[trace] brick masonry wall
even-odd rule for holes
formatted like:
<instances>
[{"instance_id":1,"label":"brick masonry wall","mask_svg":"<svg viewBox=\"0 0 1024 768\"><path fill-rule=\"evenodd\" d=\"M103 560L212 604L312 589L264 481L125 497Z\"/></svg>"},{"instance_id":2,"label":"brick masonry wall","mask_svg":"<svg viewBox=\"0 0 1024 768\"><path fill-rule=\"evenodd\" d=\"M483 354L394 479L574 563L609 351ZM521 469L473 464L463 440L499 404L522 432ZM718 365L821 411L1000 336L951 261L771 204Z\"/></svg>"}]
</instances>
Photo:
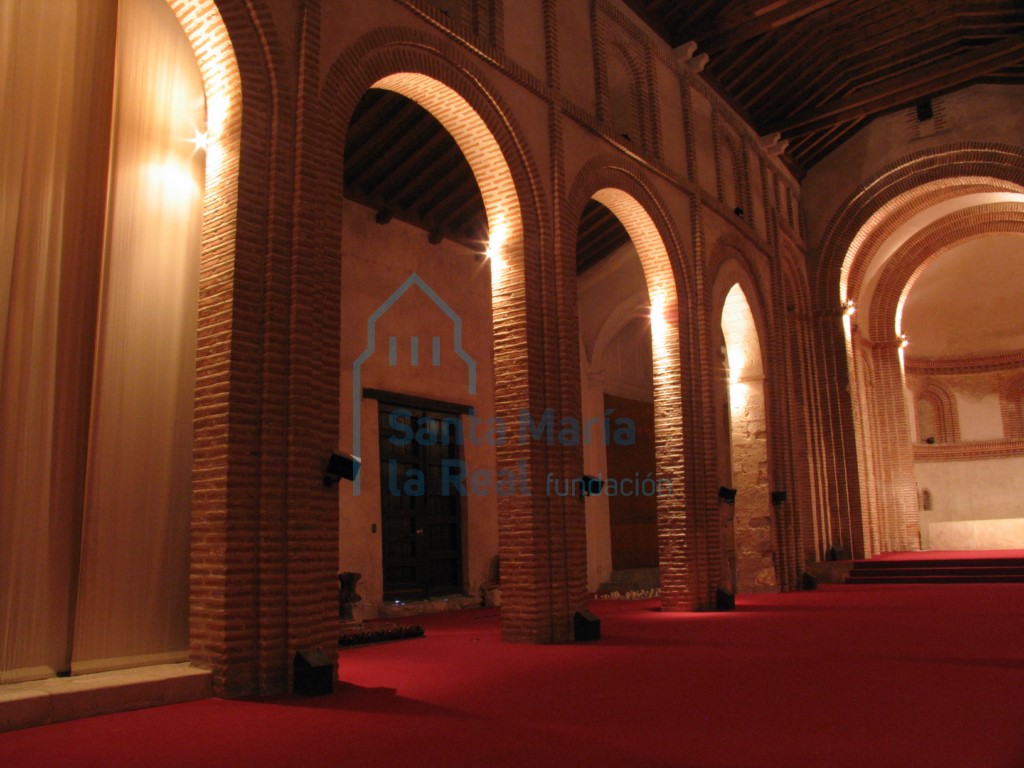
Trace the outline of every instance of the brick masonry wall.
<instances>
[{"instance_id":1,"label":"brick masonry wall","mask_svg":"<svg viewBox=\"0 0 1024 768\"><path fill-rule=\"evenodd\" d=\"M785 301L807 304L804 278L792 264L785 294L780 243L787 243L791 262L799 264L802 242L795 207L799 187L774 159L763 157L756 136L704 83L676 63L670 49L610 0L594 3L599 55L610 46L625 47L634 63L642 137L630 146L608 134L608 122L562 97L556 4L543 2L547 77L539 79L504 55L502 2L477 3L468 29L438 18L425 3L392 0L387 9L406 18L404 27L353 27L337 58L327 56L323 22L332 10L317 0L171 0L201 62L210 108L226 104L223 128L215 143L223 165L208 178L202 261L194 470L191 641L193 662L213 670L217 694L275 693L288 689L292 657L298 649L334 647L338 517L337 495L320 484L320 462L338 443L341 267L344 136L353 110L366 89L398 72L420 75L387 85L428 105L457 139L473 165L473 146L497 148L493 173L476 169L492 224L503 215L508 225L508 279L495 281L494 306L497 415L514 419L520 408L578 419L580 408L575 252L579 215L595 195L622 219L641 254L649 286L664 314L655 387L659 471L672 478L674 494L658 506L663 603L670 610L709 606L719 565L714 432L710 410L713 355L707 339L713 322L705 300L709 234L724 227L745 250L769 265L752 278L765 292L758 303L766 328L788 329L766 352L776 390L815 371L814 323L776 319ZM503 590L503 635L513 641L547 642L571 640L571 615L587 601L584 509L578 498L506 497L499 511ZM532 486L540 488L547 473L574 478L583 470L579 447L516 443L499 455L499 467L528 460ZM770 445L772 473L800 479L788 487L795 506L811 475L822 479L826 447L801 467L781 448L792 434L788 405L769 410ZM743 218L697 182L697 156L728 151L739 176ZM663 135L664 112L655 69L675 73L682 107L680 136ZM806 534L795 524L783 530L778 546L789 584L804 554ZM582 133L602 143L585 167L568 170L566 143ZM805 397L802 426L794 432L823 447L822 425ZM680 176L664 164L667 141L684 143L687 169ZM718 129L696 132L694 101L710 103ZM448 96L436 101L416 89L429 80L444 84ZM547 119L539 125L523 100L542 107ZM599 106L606 97L599 72L595 82Z\"/></svg>"}]
</instances>

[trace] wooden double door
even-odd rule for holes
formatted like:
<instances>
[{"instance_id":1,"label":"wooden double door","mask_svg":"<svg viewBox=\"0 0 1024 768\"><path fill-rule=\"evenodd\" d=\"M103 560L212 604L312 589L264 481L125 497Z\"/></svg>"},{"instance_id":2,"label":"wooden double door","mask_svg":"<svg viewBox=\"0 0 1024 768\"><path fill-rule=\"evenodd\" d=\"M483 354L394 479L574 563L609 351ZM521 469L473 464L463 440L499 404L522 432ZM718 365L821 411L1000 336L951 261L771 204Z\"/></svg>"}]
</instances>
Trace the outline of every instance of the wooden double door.
<instances>
[{"instance_id":1,"label":"wooden double door","mask_svg":"<svg viewBox=\"0 0 1024 768\"><path fill-rule=\"evenodd\" d=\"M379 424L383 565L383 588L385 600L415 600L463 592L462 518L465 501L456 479L463 463L458 413L379 401Z\"/></svg>"}]
</instances>

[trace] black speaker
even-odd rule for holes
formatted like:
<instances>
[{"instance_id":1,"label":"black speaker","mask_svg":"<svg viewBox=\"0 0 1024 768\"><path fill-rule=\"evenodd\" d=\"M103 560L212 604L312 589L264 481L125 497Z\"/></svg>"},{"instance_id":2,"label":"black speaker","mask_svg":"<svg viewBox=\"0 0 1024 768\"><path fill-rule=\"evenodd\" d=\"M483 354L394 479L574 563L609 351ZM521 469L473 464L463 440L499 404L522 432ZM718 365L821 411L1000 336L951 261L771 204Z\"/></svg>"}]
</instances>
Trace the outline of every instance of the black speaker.
<instances>
[{"instance_id":1,"label":"black speaker","mask_svg":"<svg viewBox=\"0 0 1024 768\"><path fill-rule=\"evenodd\" d=\"M841 547L833 543L826 552L826 561L840 561L849 559L848 553Z\"/></svg>"},{"instance_id":2,"label":"black speaker","mask_svg":"<svg viewBox=\"0 0 1024 768\"><path fill-rule=\"evenodd\" d=\"M294 662L293 691L296 695L311 696L329 694L333 693L334 670L330 659L319 649L296 652Z\"/></svg>"},{"instance_id":3,"label":"black speaker","mask_svg":"<svg viewBox=\"0 0 1024 768\"><path fill-rule=\"evenodd\" d=\"M581 495L583 496L600 495L604 484L604 480L587 475L583 475L581 479Z\"/></svg>"},{"instance_id":4,"label":"black speaker","mask_svg":"<svg viewBox=\"0 0 1024 768\"><path fill-rule=\"evenodd\" d=\"M803 573L801 579L801 589L807 591L816 590L817 584L817 579L812 575L808 573Z\"/></svg>"},{"instance_id":5,"label":"black speaker","mask_svg":"<svg viewBox=\"0 0 1024 768\"><path fill-rule=\"evenodd\" d=\"M589 610L584 610L575 612L574 621L574 637L576 641L590 641L599 640L601 632L600 627L600 619Z\"/></svg>"},{"instance_id":6,"label":"black speaker","mask_svg":"<svg viewBox=\"0 0 1024 768\"><path fill-rule=\"evenodd\" d=\"M771 503L775 506L779 506L787 501L787 491L772 491L771 494Z\"/></svg>"},{"instance_id":7,"label":"black speaker","mask_svg":"<svg viewBox=\"0 0 1024 768\"><path fill-rule=\"evenodd\" d=\"M323 472L323 486L330 487L342 479L353 481L358 474L361 462L359 457L344 453L335 452L330 455L324 463Z\"/></svg>"},{"instance_id":8,"label":"black speaker","mask_svg":"<svg viewBox=\"0 0 1024 768\"><path fill-rule=\"evenodd\" d=\"M736 489L724 486L721 486L718 491L718 497L720 501L729 504L734 504L736 499L737 491Z\"/></svg>"},{"instance_id":9,"label":"black speaker","mask_svg":"<svg viewBox=\"0 0 1024 768\"><path fill-rule=\"evenodd\" d=\"M715 608L719 611L730 611L735 609L735 596L721 588L716 589L715 602Z\"/></svg>"}]
</instances>

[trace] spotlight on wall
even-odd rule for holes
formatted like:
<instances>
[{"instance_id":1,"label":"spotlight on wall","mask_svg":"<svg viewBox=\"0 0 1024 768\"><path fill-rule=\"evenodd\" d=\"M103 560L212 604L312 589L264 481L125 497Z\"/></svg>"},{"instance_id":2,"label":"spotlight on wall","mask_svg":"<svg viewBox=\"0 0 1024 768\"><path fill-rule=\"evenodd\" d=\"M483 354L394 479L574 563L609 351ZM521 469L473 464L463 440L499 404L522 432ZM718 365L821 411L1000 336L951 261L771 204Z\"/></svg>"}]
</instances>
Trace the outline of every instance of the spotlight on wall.
<instances>
[{"instance_id":1,"label":"spotlight on wall","mask_svg":"<svg viewBox=\"0 0 1024 768\"><path fill-rule=\"evenodd\" d=\"M855 304L853 300L847 300L843 305L843 314L848 317L853 316L856 312L856 308Z\"/></svg>"},{"instance_id":2,"label":"spotlight on wall","mask_svg":"<svg viewBox=\"0 0 1024 768\"><path fill-rule=\"evenodd\" d=\"M724 486L721 486L718 491L718 497L720 501L729 504L734 504L737 493L736 489Z\"/></svg>"},{"instance_id":3,"label":"spotlight on wall","mask_svg":"<svg viewBox=\"0 0 1024 768\"><path fill-rule=\"evenodd\" d=\"M781 505L787 501L787 492L782 490L778 491L771 491L771 501L772 505L777 506Z\"/></svg>"},{"instance_id":4,"label":"spotlight on wall","mask_svg":"<svg viewBox=\"0 0 1024 768\"><path fill-rule=\"evenodd\" d=\"M325 487L331 487L340 480L354 481L359 472L361 461L359 457L344 453L335 452L330 455L324 463L323 472L323 483Z\"/></svg>"},{"instance_id":5,"label":"spotlight on wall","mask_svg":"<svg viewBox=\"0 0 1024 768\"><path fill-rule=\"evenodd\" d=\"M583 475L580 479L581 496L585 496L600 495L604 484L604 480L587 475Z\"/></svg>"}]
</instances>

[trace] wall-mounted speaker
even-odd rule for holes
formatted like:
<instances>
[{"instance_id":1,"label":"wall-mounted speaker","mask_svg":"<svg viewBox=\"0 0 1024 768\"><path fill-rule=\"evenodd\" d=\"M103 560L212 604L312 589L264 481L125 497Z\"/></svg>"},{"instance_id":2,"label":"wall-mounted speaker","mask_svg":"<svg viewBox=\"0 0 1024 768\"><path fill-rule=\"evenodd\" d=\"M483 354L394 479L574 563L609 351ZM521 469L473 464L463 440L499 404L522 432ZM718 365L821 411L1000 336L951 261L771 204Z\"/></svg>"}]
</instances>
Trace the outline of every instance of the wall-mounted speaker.
<instances>
[{"instance_id":1,"label":"wall-mounted speaker","mask_svg":"<svg viewBox=\"0 0 1024 768\"><path fill-rule=\"evenodd\" d=\"M341 479L353 481L358 474L361 462L360 458L346 453L335 452L331 454L324 463L323 472L323 485L330 488Z\"/></svg>"},{"instance_id":2,"label":"wall-mounted speaker","mask_svg":"<svg viewBox=\"0 0 1024 768\"><path fill-rule=\"evenodd\" d=\"M581 495L583 496L600 495L604 484L604 480L587 475L583 475L581 479Z\"/></svg>"}]
</instances>

